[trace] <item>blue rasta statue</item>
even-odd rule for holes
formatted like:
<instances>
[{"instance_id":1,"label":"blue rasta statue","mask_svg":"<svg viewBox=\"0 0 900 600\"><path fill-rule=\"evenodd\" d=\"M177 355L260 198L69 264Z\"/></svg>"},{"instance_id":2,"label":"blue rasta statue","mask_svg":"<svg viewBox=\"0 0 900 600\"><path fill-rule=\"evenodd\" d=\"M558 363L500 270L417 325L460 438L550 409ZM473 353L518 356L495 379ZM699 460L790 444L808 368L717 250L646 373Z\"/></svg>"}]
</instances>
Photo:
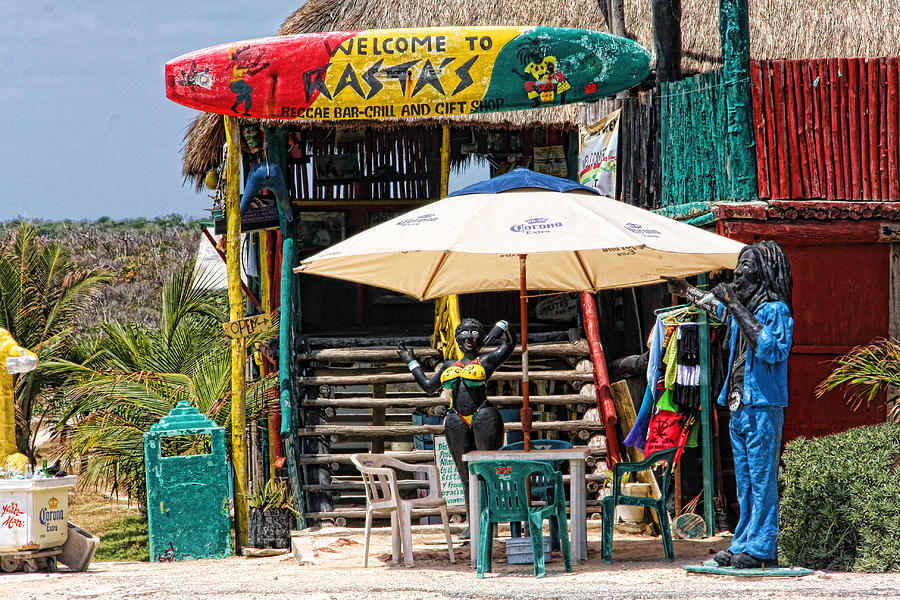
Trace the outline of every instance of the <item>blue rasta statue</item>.
<instances>
[{"instance_id":1,"label":"blue rasta statue","mask_svg":"<svg viewBox=\"0 0 900 600\"><path fill-rule=\"evenodd\" d=\"M761 241L744 247L739 256L732 283L719 284L709 293L690 286L684 280L670 280L670 292L686 297L696 305L726 321L729 327L726 340L729 348L728 373L717 402L731 409L730 436L733 449L740 517L729 549L717 553L713 559L720 565L741 568L758 568L777 565L778 547L779 511L777 485L784 410L788 403L787 382L787 359L791 350L793 329L792 278L785 252L777 242Z\"/></svg>"}]
</instances>

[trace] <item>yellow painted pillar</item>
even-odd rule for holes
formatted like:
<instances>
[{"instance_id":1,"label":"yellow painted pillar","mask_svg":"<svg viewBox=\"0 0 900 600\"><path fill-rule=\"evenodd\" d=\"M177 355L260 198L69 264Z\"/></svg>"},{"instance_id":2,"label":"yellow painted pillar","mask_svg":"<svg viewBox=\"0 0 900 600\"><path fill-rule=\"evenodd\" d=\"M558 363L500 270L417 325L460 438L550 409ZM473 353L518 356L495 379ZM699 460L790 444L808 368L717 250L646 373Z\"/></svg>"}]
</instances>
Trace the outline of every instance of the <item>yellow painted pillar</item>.
<instances>
[{"instance_id":1,"label":"yellow painted pillar","mask_svg":"<svg viewBox=\"0 0 900 600\"><path fill-rule=\"evenodd\" d=\"M12 374L22 372L30 371L37 367L37 357L31 352L20 346L7 330L0 328L0 461L9 455L17 452L15 430L15 401L14 384ZM8 363L7 359L14 359Z\"/></svg>"},{"instance_id":2,"label":"yellow painted pillar","mask_svg":"<svg viewBox=\"0 0 900 600\"><path fill-rule=\"evenodd\" d=\"M235 550L237 554L248 544L248 526L249 516L247 499L248 489L248 470L246 437L246 377L245 373L246 353L245 339L231 339L232 373L232 448L234 475ZM226 263L228 282L228 295L231 321L243 318L245 310L241 285L240 262L240 147L237 120L233 117L225 117L225 127L227 143L226 180Z\"/></svg>"},{"instance_id":3,"label":"yellow painted pillar","mask_svg":"<svg viewBox=\"0 0 900 600\"><path fill-rule=\"evenodd\" d=\"M450 159L450 130L449 126L442 126L442 141L440 153L441 165L440 198L444 198L448 195L449 191Z\"/></svg>"},{"instance_id":4,"label":"yellow painted pillar","mask_svg":"<svg viewBox=\"0 0 900 600\"><path fill-rule=\"evenodd\" d=\"M259 233L259 253L260 275L260 294L264 314L270 312L270 297L271 291L267 258L269 253L267 231L264 230ZM273 437L279 435L278 429L272 426L271 421L267 415L266 419L268 435L268 442L267 446L268 452L269 478L274 480L274 459L275 461ZM265 368L265 361L260 367L260 373L263 378L268 374Z\"/></svg>"},{"instance_id":5,"label":"yellow painted pillar","mask_svg":"<svg viewBox=\"0 0 900 600\"><path fill-rule=\"evenodd\" d=\"M431 344L436 348L442 350L445 358L462 358L462 353L455 341L455 328L460 323L458 298L455 294L444 298L435 300L435 326ZM450 126L442 126L442 142L440 152L441 165L440 198L445 198L449 192L450 158Z\"/></svg>"}]
</instances>

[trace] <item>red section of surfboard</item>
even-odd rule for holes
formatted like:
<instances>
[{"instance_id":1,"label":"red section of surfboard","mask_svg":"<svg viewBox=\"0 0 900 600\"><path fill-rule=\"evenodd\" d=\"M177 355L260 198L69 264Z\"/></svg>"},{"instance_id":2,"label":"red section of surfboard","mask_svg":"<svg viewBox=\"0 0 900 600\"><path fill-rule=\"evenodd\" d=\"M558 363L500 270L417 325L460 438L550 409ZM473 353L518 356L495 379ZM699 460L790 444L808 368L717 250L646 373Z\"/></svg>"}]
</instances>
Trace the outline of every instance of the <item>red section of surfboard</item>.
<instances>
[{"instance_id":1,"label":"red section of surfboard","mask_svg":"<svg viewBox=\"0 0 900 600\"><path fill-rule=\"evenodd\" d=\"M291 36L278 36L261 40L223 44L183 55L168 62L165 67L166 96L176 102L199 110L250 117L274 114L276 97L291 98L291 108L301 110L309 107L319 94L318 81L323 81L331 60L331 55L340 44L357 35L360 31L343 31Z\"/></svg>"}]
</instances>

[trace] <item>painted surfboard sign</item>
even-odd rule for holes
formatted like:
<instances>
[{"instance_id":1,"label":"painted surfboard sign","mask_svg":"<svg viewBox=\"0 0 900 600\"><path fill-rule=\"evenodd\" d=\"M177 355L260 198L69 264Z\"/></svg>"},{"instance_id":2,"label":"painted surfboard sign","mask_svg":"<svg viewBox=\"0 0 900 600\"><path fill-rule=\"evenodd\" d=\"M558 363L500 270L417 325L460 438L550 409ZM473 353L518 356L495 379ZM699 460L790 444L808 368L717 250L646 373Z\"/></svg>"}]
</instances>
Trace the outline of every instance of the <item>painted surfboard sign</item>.
<instances>
[{"instance_id":1,"label":"painted surfboard sign","mask_svg":"<svg viewBox=\"0 0 900 600\"><path fill-rule=\"evenodd\" d=\"M225 44L190 53L167 62L165 72L167 96L175 102L207 112L267 119L306 119L325 120L418 118L536 108L596 100L629 88L645 80L650 68L650 51L626 38L580 29L544 27L465 27L370 30L280 36Z\"/></svg>"}]
</instances>

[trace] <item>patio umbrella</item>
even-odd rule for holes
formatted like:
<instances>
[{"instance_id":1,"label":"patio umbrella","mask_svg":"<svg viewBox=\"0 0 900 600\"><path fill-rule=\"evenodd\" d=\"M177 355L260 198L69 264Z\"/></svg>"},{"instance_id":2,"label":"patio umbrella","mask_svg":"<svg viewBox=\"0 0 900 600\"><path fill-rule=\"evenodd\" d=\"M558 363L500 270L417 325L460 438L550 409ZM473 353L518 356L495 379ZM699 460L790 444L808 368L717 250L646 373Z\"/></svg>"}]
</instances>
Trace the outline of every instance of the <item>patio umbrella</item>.
<instances>
[{"instance_id":1,"label":"patio umbrella","mask_svg":"<svg viewBox=\"0 0 900 600\"><path fill-rule=\"evenodd\" d=\"M529 412L526 291L592 291L657 283L668 277L685 277L724 268L734 268L743 244L598 194L595 190L568 180L519 169L496 178L471 185L443 199L414 210L358 234L301 262L294 272L317 274L391 289L424 300L453 294L520 289L523 386L523 418Z\"/></svg>"}]
</instances>

